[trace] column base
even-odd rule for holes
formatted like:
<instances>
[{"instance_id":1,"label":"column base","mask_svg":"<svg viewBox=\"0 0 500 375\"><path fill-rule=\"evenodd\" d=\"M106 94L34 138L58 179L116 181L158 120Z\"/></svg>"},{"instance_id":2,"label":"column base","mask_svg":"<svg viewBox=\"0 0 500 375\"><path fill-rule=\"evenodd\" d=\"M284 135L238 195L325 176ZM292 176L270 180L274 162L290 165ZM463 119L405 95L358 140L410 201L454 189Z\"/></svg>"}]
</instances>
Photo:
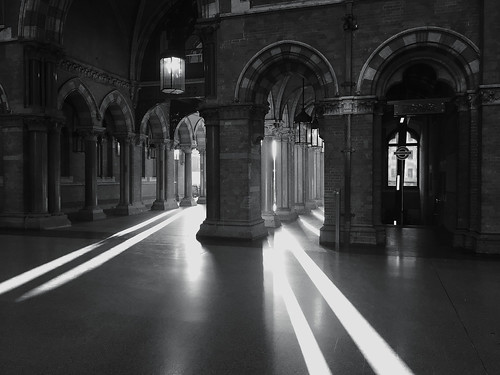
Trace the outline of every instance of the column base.
<instances>
[{"instance_id":1,"label":"column base","mask_svg":"<svg viewBox=\"0 0 500 375\"><path fill-rule=\"evenodd\" d=\"M335 247L336 243L336 237L335 239L336 229L335 225L323 225L320 229L320 234L319 241L320 245L322 245L328 247ZM339 235L340 239L342 238L341 234L340 236Z\"/></svg>"},{"instance_id":2,"label":"column base","mask_svg":"<svg viewBox=\"0 0 500 375\"><path fill-rule=\"evenodd\" d=\"M236 223L232 221L230 222L215 221L205 220L201 225L199 230L196 236L198 240L202 241L204 239L233 239L251 241L266 237L268 233L263 220L259 220L254 222L246 222Z\"/></svg>"},{"instance_id":3,"label":"column base","mask_svg":"<svg viewBox=\"0 0 500 375\"><path fill-rule=\"evenodd\" d=\"M324 205L324 200L322 199L315 199L316 206L317 208L325 206Z\"/></svg>"},{"instance_id":4,"label":"column base","mask_svg":"<svg viewBox=\"0 0 500 375\"><path fill-rule=\"evenodd\" d=\"M355 244L373 245L377 245L377 232L374 226L366 225L367 226L352 225L350 235L350 243Z\"/></svg>"},{"instance_id":5,"label":"column base","mask_svg":"<svg viewBox=\"0 0 500 375\"><path fill-rule=\"evenodd\" d=\"M307 201L305 205L307 209L312 210L316 209L318 207L315 200L311 200Z\"/></svg>"},{"instance_id":6,"label":"column base","mask_svg":"<svg viewBox=\"0 0 500 375\"><path fill-rule=\"evenodd\" d=\"M471 231L464 235L463 241L466 248L472 249L475 253L482 254L500 254L500 233L480 233Z\"/></svg>"},{"instance_id":7,"label":"column base","mask_svg":"<svg viewBox=\"0 0 500 375\"><path fill-rule=\"evenodd\" d=\"M297 219L298 215L296 212L288 208L284 209L279 209L278 207L278 209L276 212L276 213L281 221L293 221Z\"/></svg>"},{"instance_id":8,"label":"column base","mask_svg":"<svg viewBox=\"0 0 500 375\"><path fill-rule=\"evenodd\" d=\"M180 206L183 207L187 207L196 206L197 204L196 200L194 198L190 197L184 197L180 202Z\"/></svg>"},{"instance_id":9,"label":"column base","mask_svg":"<svg viewBox=\"0 0 500 375\"><path fill-rule=\"evenodd\" d=\"M281 226L281 222L279 217L276 213L272 212L268 213L264 213L262 214L262 218L264 221L264 226L267 228L276 228Z\"/></svg>"},{"instance_id":10,"label":"column base","mask_svg":"<svg viewBox=\"0 0 500 375\"><path fill-rule=\"evenodd\" d=\"M380 245L385 243L386 236L385 235L385 228L372 226L359 226L353 225L351 227L349 244L372 245ZM320 230L320 244L329 247L334 247L336 243L335 235L336 231L335 225L324 225ZM341 227L339 232L340 244L344 243L345 234L346 234L342 227Z\"/></svg>"},{"instance_id":11,"label":"column base","mask_svg":"<svg viewBox=\"0 0 500 375\"><path fill-rule=\"evenodd\" d=\"M300 203L301 204L295 204L293 208L293 209L296 213L300 215L301 214L306 214L310 213L311 210L304 204Z\"/></svg>"},{"instance_id":12,"label":"column base","mask_svg":"<svg viewBox=\"0 0 500 375\"><path fill-rule=\"evenodd\" d=\"M87 207L89 208L84 208L79 211L77 216L78 220L85 221L93 221L100 220L106 218L106 216L102 209L99 207Z\"/></svg>"},{"instance_id":13,"label":"column base","mask_svg":"<svg viewBox=\"0 0 500 375\"><path fill-rule=\"evenodd\" d=\"M159 201L159 200L154 201L151 210L165 211L173 209L177 209L179 207L176 201L172 198L173 199L163 200Z\"/></svg>"},{"instance_id":14,"label":"column base","mask_svg":"<svg viewBox=\"0 0 500 375\"><path fill-rule=\"evenodd\" d=\"M43 230L70 227L71 223L65 214L52 215L48 214L15 214L13 215L5 215L0 216L0 227L6 228L27 229L34 229Z\"/></svg>"},{"instance_id":15,"label":"column base","mask_svg":"<svg viewBox=\"0 0 500 375\"><path fill-rule=\"evenodd\" d=\"M197 204L206 204L206 197L204 196L199 196L197 200Z\"/></svg>"},{"instance_id":16,"label":"column base","mask_svg":"<svg viewBox=\"0 0 500 375\"><path fill-rule=\"evenodd\" d=\"M126 216L138 214L147 210L145 206L141 203L142 204L128 205L119 205L110 210L110 211L113 215L122 216Z\"/></svg>"}]
</instances>

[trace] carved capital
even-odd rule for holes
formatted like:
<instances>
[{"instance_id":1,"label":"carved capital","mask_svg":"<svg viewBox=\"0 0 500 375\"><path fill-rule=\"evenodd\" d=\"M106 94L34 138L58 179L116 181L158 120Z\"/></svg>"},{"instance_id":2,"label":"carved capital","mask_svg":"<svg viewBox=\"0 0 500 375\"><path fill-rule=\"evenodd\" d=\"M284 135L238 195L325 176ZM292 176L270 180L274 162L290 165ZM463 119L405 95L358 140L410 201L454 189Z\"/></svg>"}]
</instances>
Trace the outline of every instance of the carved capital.
<instances>
[{"instance_id":1,"label":"carved capital","mask_svg":"<svg viewBox=\"0 0 500 375\"><path fill-rule=\"evenodd\" d=\"M266 120L264 124L264 135L274 137L279 135L279 133L280 123L274 120Z\"/></svg>"}]
</instances>

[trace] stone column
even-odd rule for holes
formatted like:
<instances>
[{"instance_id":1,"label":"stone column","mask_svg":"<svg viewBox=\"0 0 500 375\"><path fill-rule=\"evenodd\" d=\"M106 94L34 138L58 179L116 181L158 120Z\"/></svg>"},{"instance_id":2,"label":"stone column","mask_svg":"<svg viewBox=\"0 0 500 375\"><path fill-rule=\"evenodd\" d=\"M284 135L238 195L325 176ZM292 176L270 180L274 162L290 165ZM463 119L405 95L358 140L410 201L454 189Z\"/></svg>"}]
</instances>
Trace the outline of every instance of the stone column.
<instances>
[{"instance_id":1,"label":"stone column","mask_svg":"<svg viewBox=\"0 0 500 375\"><path fill-rule=\"evenodd\" d=\"M373 176L373 121L374 97L341 97L326 100L319 105L320 115L320 133L325 142L325 163L328 167L325 176L325 221L320 233L320 243L326 245L335 245L335 191L341 191L342 202L341 221L340 231L341 235L341 242L346 243L375 244L382 240L377 235L376 228L373 218L373 181L365 176ZM352 139L363 139L363 142L352 143ZM352 175L354 183L349 183ZM351 126L356 123L356 127Z\"/></svg>"},{"instance_id":2,"label":"stone column","mask_svg":"<svg viewBox=\"0 0 500 375\"><path fill-rule=\"evenodd\" d=\"M472 107L471 112L471 161L471 169L470 173L471 183L471 226L479 229L475 234L475 252L480 253L500 254L500 195L498 171L500 152L498 141L500 133L498 126L498 120L500 116L500 83L491 83L480 88L480 106L477 111ZM497 76L493 74L488 77L488 81ZM488 7L492 7L494 3L490 2Z\"/></svg>"},{"instance_id":3,"label":"stone column","mask_svg":"<svg viewBox=\"0 0 500 375\"><path fill-rule=\"evenodd\" d=\"M151 210L167 210L165 202L165 167L164 163L165 153L165 144L163 140L159 141L155 141L156 149L156 200L154 201Z\"/></svg>"},{"instance_id":4,"label":"stone column","mask_svg":"<svg viewBox=\"0 0 500 375\"><path fill-rule=\"evenodd\" d=\"M80 131L85 138L85 206L79 211L78 216L80 220L91 221L105 218L106 217L102 209L98 205L97 182L97 142L98 132L93 129Z\"/></svg>"},{"instance_id":5,"label":"stone column","mask_svg":"<svg viewBox=\"0 0 500 375\"><path fill-rule=\"evenodd\" d=\"M213 107L209 108L204 108L201 114L205 121L206 131L206 194L207 199L206 208L206 219L202 225L198 234L199 237L210 236L212 228L218 229L221 216L220 212L221 206L220 193L220 176L221 172L220 167L220 145L221 141L220 136L220 116L218 108Z\"/></svg>"},{"instance_id":6,"label":"stone column","mask_svg":"<svg viewBox=\"0 0 500 375\"><path fill-rule=\"evenodd\" d=\"M130 199L130 145L131 143L128 135L116 135L116 136L120 145L120 198L118 206L114 210L114 214L125 215L129 215Z\"/></svg>"},{"instance_id":7,"label":"stone column","mask_svg":"<svg viewBox=\"0 0 500 375\"><path fill-rule=\"evenodd\" d=\"M230 238L246 240L252 240L268 236L261 214L260 193L261 176L260 165L260 143L264 135L264 117L269 108L251 103L239 103L235 104L208 106L200 110L207 127L207 217L196 236L200 239L205 238ZM213 207L212 196L217 199L218 207ZM217 137L218 142L214 143L213 137ZM217 135L217 123L219 132Z\"/></svg>"},{"instance_id":8,"label":"stone column","mask_svg":"<svg viewBox=\"0 0 500 375\"><path fill-rule=\"evenodd\" d=\"M314 170L315 176L314 195L314 199L317 207L323 206L322 197L322 188L321 190L322 182L322 165L321 160L322 154L320 146L313 148L314 156Z\"/></svg>"},{"instance_id":9,"label":"stone column","mask_svg":"<svg viewBox=\"0 0 500 375\"><path fill-rule=\"evenodd\" d=\"M179 208L175 196L175 165L174 154L173 141L167 140L165 151L165 163L166 169L165 173L166 177L165 200L165 208L166 210Z\"/></svg>"},{"instance_id":10,"label":"stone column","mask_svg":"<svg viewBox=\"0 0 500 375\"><path fill-rule=\"evenodd\" d=\"M308 183L307 178L307 146L304 144L296 144L294 147L294 174L295 178L294 211L298 214L305 214L311 211L306 205L307 193L308 189L307 188Z\"/></svg>"},{"instance_id":11,"label":"stone column","mask_svg":"<svg viewBox=\"0 0 500 375\"><path fill-rule=\"evenodd\" d=\"M147 209L142 201L142 168L143 146L143 141L145 136L136 134L131 136L129 155L130 154L129 160L130 170L129 174L130 178L129 180L130 184L129 194L130 194L129 200L130 204L129 209L130 214L140 213Z\"/></svg>"},{"instance_id":12,"label":"stone column","mask_svg":"<svg viewBox=\"0 0 500 375\"><path fill-rule=\"evenodd\" d=\"M47 158L47 123L38 122L30 122L28 126L29 142L29 165L30 201L29 210L32 215L48 215L48 181Z\"/></svg>"},{"instance_id":13,"label":"stone column","mask_svg":"<svg viewBox=\"0 0 500 375\"><path fill-rule=\"evenodd\" d=\"M195 206L196 202L192 195L192 150L191 146L187 146L182 148L185 158L184 166L185 170L184 179L185 183L184 186L184 196L180 203L180 206L183 207Z\"/></svg>"},{"instance_id":14,"label":"stone column","mask_svg":"<svg viewBox=\"0 0 500 375\"><path fill-rule=\"evenodd\" d=\"M293 154L292 150L293 144L293 131L289 128L280 128L279 131L280 136L277 140L276 173L276 188L277 206L276 213L282 221L289 221L297 219L297 213L292 208L294 201L293 169Z\"/></svg>"},{"instance_id":15,"label":"stone column","mask_svg":"<svg viewBox=\"0 0 500 375\"><path fill-rule=\"evenodd\" d=\"M206 150L205 148L201 148L199 149L200 157L200 189L199 196L197 202L199 204L205 204L206 202L206 186L205 188L206 180Z\"/></svg>"},{"instance_id":16,"label":"stone column","mask_svg":"<svg viewBox=\"0 0 500 375\"><path fill-rule=\"evenodd\" d=\"M1 137L3 153L3 172L4 194L0 197L3 202L3 209L0 218L0 224L4 227L9 227L24 228L25 209L28 205L24 191L26 186L30 183L24 171L28 151L24 136L25 135L23 118L21 116L9 115L0 115L2 125L0 129L2 133Z\"/></svg>"},{"instance_id":17,"label":"stone column","mask_svg":"<svg viewBox=\"0 0 500 375\"><path fill-rule=\"evenodd\" d=\"M58 222L57 227L66 227L72 225L65 214L61 212L61 190L60 186L61 176L61 123L57 122L52 122L49 132L48 147L48 207L49 213L53 216L52 221Z\"/></svg>"},{"instance_id":18,"label":"stone column","mask_svg":"<svg viewBox=\"0 0 500 375\"><path fill-rule=\"evenodd\" d=\"M376 232L376 242L381 245L386 243L386 228L382 221L383 214L382 211L382 193L383 189L386 185L386 181L382 177L384 174L383 169L387 168L387 163L381 161L385 159L383 155L384 155L387 146L385 141L381 141L385 138L382 134L383 130L382 121L384 103L379 103L375 105L375 110L373 116L373 174L372 178L373 190L373 222Z\"/></svg>"},{"instance_id":19,"label":"stone column","mask_svg":"<svg viewBox=\"0 0 500 375\"><path fill-rule=\"evenodd\" d=\"M317 177L315 168L316 168L314 153L314 148L310 147L306 147L306 154L307 158L306 163L307 166L305 172L306 201L306 208L310 210L317 208L315 198L315 193L316 179Z\"/></svg>"},{"instance_id":20,"label":"stone column","mask_svg":"<svg viewBox=\"0 0 500 375\"><path fill-rule=\"evenodd\" d=\"M262 176L261 181L261 194L262 216L265 226L273 228L279 227L281 223L279 218L273 210L274 186L273 175L274 167L272 151L272 147L273 137L270 135L266 135L263 140L261 146L261 172ZM266 133L268 128L266 125ZM268 133L271 133L270 129Z\"/></svg>"}]
</instances>

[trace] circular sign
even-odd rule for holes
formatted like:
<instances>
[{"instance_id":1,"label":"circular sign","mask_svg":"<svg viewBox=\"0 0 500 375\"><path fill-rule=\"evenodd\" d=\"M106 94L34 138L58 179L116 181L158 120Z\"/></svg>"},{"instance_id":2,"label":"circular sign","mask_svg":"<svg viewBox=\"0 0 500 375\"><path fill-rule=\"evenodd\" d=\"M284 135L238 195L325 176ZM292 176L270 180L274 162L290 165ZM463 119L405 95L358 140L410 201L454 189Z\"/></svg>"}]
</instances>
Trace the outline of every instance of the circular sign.
<instances>
[{"instance_id":1,"label":"circular sign","mask_svg":"<svg viewBox=\"0 0 500 375\"><path fill-rule=\"evenodd\" d=\"M394 153L397 159L401 160L405 160L412 152L405 146L399 146L395 152Z\"/></svg>"}]
</instances>

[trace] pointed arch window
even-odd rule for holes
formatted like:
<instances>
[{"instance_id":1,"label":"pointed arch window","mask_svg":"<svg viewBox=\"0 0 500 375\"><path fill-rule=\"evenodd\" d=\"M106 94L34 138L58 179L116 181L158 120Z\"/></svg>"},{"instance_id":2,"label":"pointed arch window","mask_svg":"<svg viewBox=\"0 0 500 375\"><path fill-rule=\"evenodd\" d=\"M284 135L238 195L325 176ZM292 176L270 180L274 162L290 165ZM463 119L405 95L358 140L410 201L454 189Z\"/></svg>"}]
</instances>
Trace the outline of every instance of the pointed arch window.
<instances>
[{"instance_id":1,"label":"pointed arch window","mask_svg":"<svg viewBox=\"0 0 500 375\"><path fill-rule=\"evenodd\" d=\"M419 146L418 135L411 130L407 130L405 139L400 142L399 137L400 131L394 131L390 137L387 144L388 159L387 168L387 185L394 188L397 184L398 176L403 171L398 171L398 161L395 152L399 146L404 146L409 149L410 153L404 161L404 187L418 187L419 165ZM403 168L400 163L399 168Z\"/></svg>"}]
</instances>

